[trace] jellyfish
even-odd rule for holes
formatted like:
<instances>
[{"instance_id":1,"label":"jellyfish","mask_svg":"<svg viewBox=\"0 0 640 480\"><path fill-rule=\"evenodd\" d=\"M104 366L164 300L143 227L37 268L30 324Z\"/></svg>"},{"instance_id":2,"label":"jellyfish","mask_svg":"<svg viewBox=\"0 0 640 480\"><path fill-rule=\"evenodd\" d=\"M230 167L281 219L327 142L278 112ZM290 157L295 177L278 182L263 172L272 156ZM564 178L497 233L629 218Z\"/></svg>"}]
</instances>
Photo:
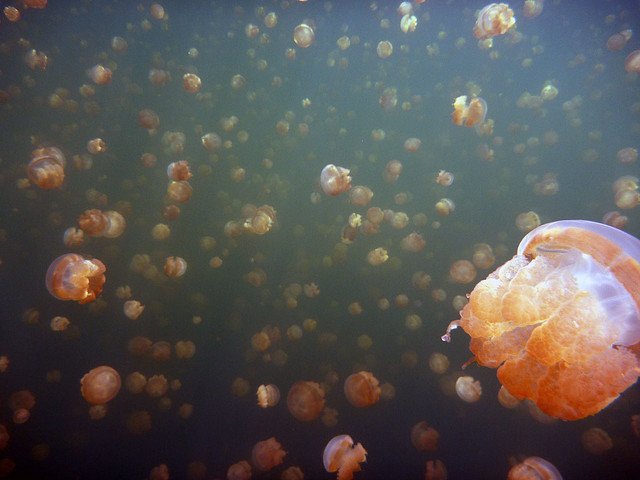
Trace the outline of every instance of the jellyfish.
<instances>
[{"instance_id":1,"label":"jellyfish","mask_svg":"<svg viewBox=\"0 0 640 480\"><path fill-rule=\"evenodd\" d=\"M121 378L117 371L111 367L102 365L93 369L83 376L81 380L81 393L84 399L89 403L93 405L102 405L113 399L119 392L121 385Z\"/></svg>"},{"instance_id":2,"label":"jellyfish","mask_svg":"<svg viewBox=\"0 0 640 480\"><path fill-rule=\"evenodd\" d=\"M179 181L171 181L168 185L167 190L167 194L170 200L175 202L184 203L188 202L191 197L193 190L190 184L185 180L181 180Z\"/></svg>"},{"instance_id":3,"label":"jellyfish","mask_svg":"<svg viewBox=\"0 0 640 480\"><path fill-rule=\"evenodd\" d=\"M64 181L66 161L63 153L57 147L47 147L38 149L32 151L32 158L27 168L27 174L30 181L34 184L43 189L52 189L60 187Z\"/></svg>"},{"instance_id":4,"label":"jellyfish","mask_svg":"<svg viewBox=\"0 0 640 480\"><path fill-rule=\"evenodd\" d=\"M99 85L104 85L110 83L112 79L112 71L108 68L102 65L98 64L93 67L89 70L89 75L93 82Z\"/></svg>"},{"instance_id":5,"label":"jellyfish","mask_svg":"<svg viewBox=\"0 0 640 480\"><path fill-rule=\"evenodd\" d=\"M309 25L302 23L295 27L293 35L293 39L296 44L302 48L307 48L313 44L315 39L315 34L313 29Z\"/></svg>"},{"instance_id":6,"label":"jellyfish","mask_svg":"<svg viewBox=\"0 0 640 480\"><path fill-rule=\"evenodd\" d=\"M431 452L436 450L439 438L439 432L432 427L428 425L426 421L422 421L417 423L412 427L410 436L413 446L419 451Z\"/></svg>"},{"instance_id":7,"label":"jellyfish","mask_svg":"<svg viewBox=\"0 0 640 480\"><path fill-rule=\"evenodd\" d=\"M46 276L46 286L51 295L61 300L74 300L81 304L93 302L102 291L105 281L105 265L98 259L88 259L78 254L65 254L55 259L49 267Z\"/></svg>"},{"instance_id":8,"label":"jellyfish","mask_svg":"<svg viewBox=\"0 0 640 480\"><path fill-rule=\"evenodd\" d=\"M335 196L347 191L351 188L351 181L350 170L342 167L336 166L332 164L328 164L323 169L321 173L320 183L324 193L331 196Z\"/></svg>"},{"instance_id":9,"label":"jellyfish","mask_svg":"<svg viewBox=\"0 0 640 480\"><path fill-rule=\"evenodd\" d=\"M425 463L425 471L424 480L447 480L447 472L446 468L444 464L441 460L430 460Z\"/></svg>"},{"instance_id":10,"label":"jellyfish","mask_svg":"<svg viewBox=\"0 0 640 480\"><path fill-rule=\"evenodd\" d=\"M637 73L640 72L640 49L632 51L626 58L624 65L626 71L630 73L635 72Z\"/></svg>"},{"instance_id":11,"label":"jellyfish","mask_svg":"<svg viewBox=\"0 0 640 480\"><path fill-rule=\"evenodd\" d=\"M129 300L124 303L123 309L125 314L129 319L134 320L138 319L144 310L145 307L139 301L135 300Z\"/></svg>"},{"instance_id":12,"label":"jellyfish","mask_svg":"<svg viewBox=\"0 0 640 480\"><path fill-rule=\"evenodd\" d=\"M600 428L594 427L583 432L581 440L583 446L586 451L593 455L602 455L613 448L613 441L607 432Z\"/></svg>"},{"instance_id":13,"label":"jellyfish","mask_svg":"<svg viewBox=\"0 0 640 480\"><path fill-rule=\"evenodd\" d=\"M480 398L482 394L482 390L480 382L476 380L470 376L461 376L456 380L455 387L455 391L459 398L468 403L472 403L477 402Z\"/></svg>"},{"instance_id":14,"label":"jellyfish","mask_svg":"<svg viewBox=\"0 0 640 480\"><path fill-rule=\"evenodd\" d=\"M338 435L330 440L325 448L323 455L323 462L325 469L329 472L338 472L338 480L351 480L353 477L353 473L361 470L360 463L365 462L367 453L361 443L355 444L349 435Z\"/></svg>"},{"instance_id":15,"label":"jellyfish","mask_svg":"<svg viewBox=\"0 0 640 480\"><path fill-rule=\"evenodd\" d=\"M344 387L344 391L348 401L353 406L361 408L373 405L379 401L381 391L378 379L371 373L366 371L362 371L351 375L345 380Z\"/></svg>"},{"instance_id":16,"label":"jellyfish","mask_svg":"<svg viewBox=\"0 0 640 480\"><path fill-rule=\"evenodd\" d=\"M393 46L391 42L387 40L383 40L385 41L380 41L377 46L376 51L379 58L384 59L390 57L393 52Z\"/></svg>"},{"instance_id":17,"label":"jellyfish","mask_svg":"<svg viewBox=\"0 0 640 480\"><path fill-rule=\"evenodd\" d=\"M227 480L248 480L251 478L252 470L251 465L246 460L242 460L242 461L232 464L227 471Z\"/></svg>"},{"instance_id":18,"label":"jellyfish","mask_svg":"<svg viewBox=\"0 0 640 480\"><path fill-rule=\"evenodd\" d=\"M252 450L252 458L251 462L256 469L256 470L264 472L272 469L282 463L287 452L282 449L280 444L273 436L268 439L256 443Z\"/></svg>"},{"instance_id":19,"label":"jellyfish","mask_svg":"<svg viewBox=\"0 0 640 480\"><path fill-rule=\"evenodd\" d=\"M534 18L540 15L543 9L544 5L544 0L525 0L523 7L523 16L530 18Z\"/></svg>"},{"instance_id":20,"label":"jellyfish","mask_svg":"<svg viewBox=\"0 0 640 480\"><path fill-rule=\"evenodd\" d=\"M273 407L277 405L280 399L280 392L277 386L272 384L267 385L260 385L257 391L258 405L263 408Z\"/></svg>"},{"instance_id":21,"label":"jellyfish","mask_svg":"<svg viewBox=\"0 0 640 480\"><path fill-rule=\"evenodd\" d=\"M187 160L183 160L179 161L170 163L167 167L167 175L170 180L179 181L185 181L190 179L192 175L189 164Z\"/></svg>"},{"instance_id":22,"label":"jellyfish","mask_svg":"<svg viewBox=\"0 0 640 480\"><path fill-rule=\"evenodd\" d=\"M157 398L161 397L167 393L169 386L168 381L164 375L153 375L147 379L145 386L145 391L149 396L153 398Z\"/></svg>"},{"instance_id":23,"label":"jellyfish","mask_svg":"<svg viewBox=\"0 0 640 480\"><path fill-rule=\"evenodd\" d=\"M514 27L516 21L513 10L509 8L507 4L501 3L491 3L480 10L477 17L476 23L473 30L473 34L477 39L481 40L504 34Z\"/></svg>"},{"instance_id":24,"label":"jellyfish","mask_svg":"<svg viewBox=\"0 0 640 480\"><path fill-rule=\"evenodd\" d=\"M464 284L472 283L476 276L476 269L473 263L467 260L457 260L451 265L450 270L450 277L455 283Z\"/></svg>"},{"instance_id":25,"label":"jellyfish","mask_svg":"<svg viewBox=\"0 0 640 480\"><path fill-rule=\"evenodd\" d=\"M165 259L164 271L167 276L173 278L177 278L183 276L186 271L187 267L187 262L181 257L174 256L170 256Z\"/></svg>"},{"instance_id":26,"label":"jellyfish","mask_svg":"<svg viewBox=\"0 0 640 480\"><path fill-rule=\"evenodd\" d=\"M521 241L516 255L474 288L460 318L449 325L443 340L450 341L450 331L460 326L471 336L470 349L480 365L497 368L498 380L518 400L529 399L547 415L565 420L576 420L598 413L637 381L640 371L640 361L634 352L640 344L640 241L628 234L608 225L582 220L564 220L543 225L532 230Z\"/></svg>"},{"instance_id":27,"label":"jellyfish","mask_svg":"<svg viewBox=\"0 0 640 480\"><path fill-rule=\"evenodd\" d=\"M520 463L511 468L508 473L508 480L528 480L533 478L537 478L551 480L562 480L562 476L555 466L543 458L533 456L525 459Z\"/></svg>"},{"instance_id":28,"label":"jellyfish","mask_svg":"<svg viewBox=\"0 0 640 480\"><path fill-rule=\"evenodd\" d=\"M474 97L467 103L467 95L463 95L456 98L453 104L454 110L452 113L452 122L456 125L461 126L472 127L484 123L487 111L487 104L485 100L480 97Z\"/></svg>"},{"instance_id":29,"label":"jellyfish","mask_svg":"<svg viewBox=\"0 0 640 480\"><path fill-rule=\"evenodd\" d=\"M317 383L308 381L300 381L293 384L288 393L287 398L287 406L291 414L297 419L301 421L310 421L316 419L323 410L325 403L324 397L325 393L321 386Z\"/></svg>"},{"instance_id":30,"label":"jellyfish","mask_svg":"<svg viewBox=\"0 0 640 480\"><path fill-rule=\"evenodd\" d=\"M183 88L186 92L191 93L198 93L201 88L201 79L197 75L190 73L186 73L188 74L183 75Z\"/></svg>"}]
</instances>

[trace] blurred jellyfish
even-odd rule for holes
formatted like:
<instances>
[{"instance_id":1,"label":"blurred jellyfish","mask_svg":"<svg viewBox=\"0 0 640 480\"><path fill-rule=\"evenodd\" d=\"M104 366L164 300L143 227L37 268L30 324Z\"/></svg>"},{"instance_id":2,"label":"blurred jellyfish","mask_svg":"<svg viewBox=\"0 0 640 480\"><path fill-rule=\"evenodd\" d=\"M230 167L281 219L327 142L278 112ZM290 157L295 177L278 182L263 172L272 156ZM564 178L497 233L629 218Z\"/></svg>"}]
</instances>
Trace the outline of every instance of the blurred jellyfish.
<instances>
[{"instance_id":1,"label":"blurred jellyfish","mask_svg":"<svg viewBox=\"0 0 640 480\"><path fill-rule=\"evenodd\" d=\"M89 72L89 76L95 84L100 85L105 85L111 82L112 76L112 71L108 68L102 65L98 64L91 68Z\"/></svg>"},{"instance_id":2,"label":"blurred jellyfish","mask_svg":"<svg viewBox=\"0 0 640 480\"><path fill-rule=\"evenodd\" d=\"M595 427L587 430L582 434L581 441L584 449L593 455L601 455L613 448L613 441L605 430Z\"/></svg>"},{"instance_id":3,"label":"blurred jellyfish","mask_svg":"<svg viewBox=\"0 0 640 480\"><path fill-rule=\"evenodd\" d=\"M142 313L145 307L139 301L135 300L129 300L124 303L123 309L125 314L129 319L134 320L138 319Z\"/></svg>"},{"instance_id":4,"label":"blurred jellyfish","mask_svg":"<svg viewBox=\"0 0 640 480\"><path fill-rule=\"evenodd\" d=\"M429 358L429 367L431 370L433 372L440 375L444 374L448 369L450 364L449 360L447 356L443 354L438 352L433 352Z\"/></svg>"},{"instance_id":5,"label":"blurred jellyfish","mask_svg":"<svg viewBox=\"0 0 640 480\"><path fill-rule=\"evenodd\" d=\"M243 460L230 466L227 471L227 480L250 480L252 475L252 468L248 461Z\"/></svg>"},{"instance_id":6,"label":"blurred jellyfish","mask_svg":"<svg viewBox=\"0 0 640 480\"><path fill-rule=\"evenodd\" d=\"M51 189L60 187L64 181L66 161L64 156L58 148L54 147L45 147L33 151L31 160L27 168L27 174L30 181L34 184L43 189Z\"/></svg>"},{"instance_id":7,"label":"blurred jellyfish","mask_svg":"<svg viewBox=\"0 0 640 480\"><path fill-rule=\"evenodd\" d=\"M608 39L606 43L607 49L611 51L618 51L622 50L630 39L632 35L632 30L628 29L615 34L611 35Z\"/></svg>"},{"instance_id":8,"label":"blurred jellyfish","mask_svg":"<svg viewBox=\"0 0 640 480\"><path fill-rule=\"evenodd\" d=\"M183 258L171 256L166 258L164 267L164 271L167 276L173 278L177 278L183 276L186 271L187 267L187 262Z\"/></svg>"},{"instance_id":9,"label":"blurred jellyfish","mask_svg":"<svg viewBox=\"0 0 640 480\"><path fill-rule=\"evenodd\" d=\"M635 50L628 55L625 60L624 66L626 71L630 73L634 72L635 73L640 73L640 50Z\"/></svg>"},{"instance_id":10,"label":"blurred jellyfish","mask_svg":"<svg viewBox=\"0 0 640 480\"><path fill-rule=\"evenodd\" d=\"M378 402L380 396L381 390L379 386L379 381L375 378L371 372L362 371L351 375L345 380L344 387L345 396L350 404L359 408L370 406Z\"/></svg>"},{"instance_id":11,"label":"blurred jellyfish","mask_svg":"<svg viewBox=\"0 0 640 480\"><path fill-rule=\"evenodd\" d=\"M467 260L458 260L451 265L449 272L451 277L455 283L463 284L467 284L472 282L475 278L477 273L474 264Z\"/></svg>"},{"instance_id":12,"label":"blurred jellyfish","mask_svg":"<svg viewBox=\"0 0 640 480\"><path fill-rule=\"evenodd\" d=\"M93 369L83 376L81 380L81 393L84 399L89 403L93 405L102 405L112 400L119 392L121 385L121 381L120 376L116 370L108 366L101 366Z\"/></svg>"},{"instance_id":13,"label":"blurred jellyfish","mask_svg":"<svg viewBox=\"0 0 640 480\"><path fill-rule=\"evenodd\" d=\"M280 392L277 386L272 384L267 385L260 385L257 391L258 405L263 408L273 407L277 405L280 399Z\"/></svg>"},{"instance_id":14,"label":"blurred jellyfish","mask_svg":"<svg viewBox=\"0 0 640 480\"><path fill-rule=\"evenodd\" d=\"M534 479L557 480L562 480L562 476L555 466L548 461L542 458L533 456L535 457L529 457L511 468L508 473L508 480L530 480Z\"/></svg>"},{"instance_id":15,"label":"blurred jellyfish","mask_svg":"<svg viewBox=\"0 0 640 480\"><path fill-rule=\"evenodd\" d=\"M302 23L295 27L293 34L293 39L296 44L302 48L307 48L313 44L315 39L315 34L313 29L309 25Z\"/></svg>"},{"instance_id":16,"label":"blurred jellyfish","mask_svg":"<svg viewBox=\"0 0 640 480\"><path fill-rule=\"evenodd\" d=\"M273 437L263 441L261 441L255 444L252 450L252 465L259 471L265 472L270 470L282 463L286 452L281 448L281 444Z\"/></svg>"},{"instance_id":17,"label":"blurred jellyfish","mask_svg":"<svg viewBox=\"0 0 640 480\"><path fill-rule=\"evenodd\" d=\"M413 446L419 451L431 452L436 450L437 448L440 435L434 428L428 425L426 421L422 421L417 423L412 427L410 436Z\"/></svg>"},{"instance_id":18,"label":"blurred jellyfish","mask_svg":"<svg viewBox=\"0 0 640 480\"><path fill-rule=\"evenodd\" d=\"M307 381L300 381L293 384L288 393L287 398L287 406L291 414L297 419L301 421L310 421L315 419L319 416L323 409L325 404L324 397L325 393L318 383Z\"/></svg>"},{"instance_id":19,"label":"blurred jellyfish","mask_svg":"<svg viewBox=\"0 0 640 480\"><path fill-rule=\"evenodd\" d=\"M477 402L480 398L482 394L482 390L480 382L469 376L461 376L456 380L455 387L455 391L459 398L468 403L472 403Z\"/></svg>"},{"instance_id":20,"label":"blurred jellyfish","mask_svg":"<svg viewBox=\"0 0 640 480\"><path fill-rule=\"evenodd\" d=\"M386 262L389 258L387 250L381 247L379 247L370 251L367 255L367 262L373 266L377 266L381 265Z\"/></svg>"},{"instance_id":21,"label":"blurred jellyfish","mask_svg":"<svg viewBox=\"0 0 640 480\"><path fill-rule=\"evenodd\" d=\"M428 460L425 465L425 471L424 480L447 480L448 475L444 463L440 460Z\"/></svg>"},{"instance_id":22,"label":"blurred jellyfish","mask_svg":"<svg viewBox=\"0 0 640 480\"><path fill-rule=\"evenodd\" d=\"M188 73L183 75L183 88L186 92L191 93L197 93L200 91L202 83L200 77L192 73Z\"/></svg>"},{"instance_id":23,"label":"blurred jellyfish","mask_svg":"<svg viewBox=\"0 0 640 480\"><path fill-rule=\"evenodd\" d=\"M530 18L534 18L540 15L543 9L544 4L544 0L525 0L523 7L523 16Z\"/></svg>"},{"instance_id":24,"label":"blurred jellyfish","mask_svg":"<svg viewBox=\"0 0 640 480\"><path fill-rule=\"evenodd\" d=\"M380 41L377 46L376 51L379 58L384 59L390 57L393 52L393 46L391 42L386 40L382 41Z\"/></svg>"}]
</instances>

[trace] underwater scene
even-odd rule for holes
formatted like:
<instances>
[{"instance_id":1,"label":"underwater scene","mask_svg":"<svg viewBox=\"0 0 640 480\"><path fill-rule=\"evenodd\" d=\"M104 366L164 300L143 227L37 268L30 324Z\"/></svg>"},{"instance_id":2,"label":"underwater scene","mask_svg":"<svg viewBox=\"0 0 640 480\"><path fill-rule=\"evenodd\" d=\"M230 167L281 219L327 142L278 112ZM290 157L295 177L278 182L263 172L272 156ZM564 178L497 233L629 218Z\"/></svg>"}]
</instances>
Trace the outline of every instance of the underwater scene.
<instances>
[{"instance_id":1,"label":"underwater scene","mask_svg":"<svg viewBox=\"0 0 640 480\"><path fill-rule=\"evenodd\" d=\"M6 0L0 9L0 479L290 480L640 479L640 161L640 1L517 0L507 4L470 0L358 1L336 0Z\"/></svg>"}]
</instances>

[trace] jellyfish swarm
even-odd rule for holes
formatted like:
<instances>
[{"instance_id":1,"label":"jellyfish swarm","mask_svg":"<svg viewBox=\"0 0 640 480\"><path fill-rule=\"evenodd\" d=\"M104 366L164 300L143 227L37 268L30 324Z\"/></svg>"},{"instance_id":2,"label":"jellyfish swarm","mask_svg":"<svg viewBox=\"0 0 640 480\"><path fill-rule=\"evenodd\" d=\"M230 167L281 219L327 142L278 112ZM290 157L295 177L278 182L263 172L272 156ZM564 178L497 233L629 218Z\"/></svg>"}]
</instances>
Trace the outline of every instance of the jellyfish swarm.
<instances>
[{"instance_id":1,"label":"jellyfish swarm","mask_svg":"<svg viewBox=\"0 0 640 480\"><path fill-rule=\"evenodd\" d=\"M598 413L635 382L640 374L640 361L634 352L640 345L640 240L608 225L579 220L565 220L540 226L528 233L520 243L516 255L474 288L459 320L451 323L442 339L449 342L451 330L460 326L471 336L470 349L480 365L496 368L499 381L515 398L532 400L545 414L565 420L576 420Z\"/></svg>"},{"instance_id":2,"label":"jellyfish swarm","mask_svg":"<svg viewBox=\"0 0 640 480\"><path fill-rule=\"evenodd\" d=\"M74 300L81 304L93 302L102 291L105 281L106 266L98 259L88 259L78 254L65 254L55 259L49 267L46 276L46 286L51 295L61 300Z\"/></svg>"}]
</instances>

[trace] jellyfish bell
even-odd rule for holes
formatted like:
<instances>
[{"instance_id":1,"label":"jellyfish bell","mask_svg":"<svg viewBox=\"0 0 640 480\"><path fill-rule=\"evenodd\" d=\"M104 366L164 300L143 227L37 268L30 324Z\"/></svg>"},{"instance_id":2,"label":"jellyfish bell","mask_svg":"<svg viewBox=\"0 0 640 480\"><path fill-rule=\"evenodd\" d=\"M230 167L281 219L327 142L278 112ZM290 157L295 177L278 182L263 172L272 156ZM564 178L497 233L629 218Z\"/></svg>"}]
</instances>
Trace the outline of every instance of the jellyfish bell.
<instances>
[{"instance_id":1,"label":"jellyfish bell","mask_svg":"<svg viewBox=\"0 0 640 480\"><path fill-rule=\"evenodd\" d=\"M351 480L353 477L353 473L361 470L360 463L365 462L367 453L361 443L355 444L352 438L348 435L338 435L330 440L326 446L323 453L323 464L327 472L338 472L338 480Z\"/></svg>"},{"instance_id":2,"label":"jellyfish bell","mask_svg":"<svg viewBox=\"0 0 640 480\"><path fill-rule=\"evenodd\" d=\"M529 399L548 416L568 420L576 420L598 413L634 383L640 374L640 361L633 351L640 343L640 240L616 228L594 222L579 220L565 220L542 225L529 232L520 243L516 255L474 288L459 320L451 323L443 340L448 341L450 331L460 326L471 336L470 348L479 364L498 369L498 379L516 399Z\"/></svg>"}]
</instances>

